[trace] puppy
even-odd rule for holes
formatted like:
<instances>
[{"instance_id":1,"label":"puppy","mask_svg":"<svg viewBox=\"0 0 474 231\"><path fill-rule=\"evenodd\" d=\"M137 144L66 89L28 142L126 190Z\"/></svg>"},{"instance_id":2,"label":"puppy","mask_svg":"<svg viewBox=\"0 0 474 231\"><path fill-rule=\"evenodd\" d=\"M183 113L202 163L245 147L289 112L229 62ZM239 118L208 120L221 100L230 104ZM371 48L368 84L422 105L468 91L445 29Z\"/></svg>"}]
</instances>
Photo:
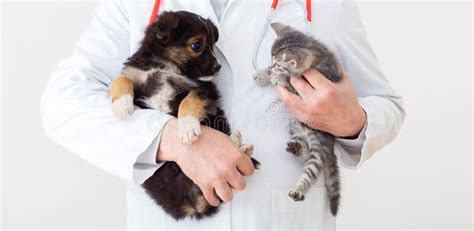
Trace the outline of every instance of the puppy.
<instances>
[{"instance_id":1,"label":"puppy","mask_svg":"<svg viewBox=\"0 0 474 231\"><path fill-rule=\"evenodd\" d=\"M149 108L162 111L178 118L178 130L179 138L185 143L189 144L196 140L201 133L200 125L210 126L230 136L230 127L220 104L220 94L212 80L221 67L213 53L214 45L218 39L219 35L217 28L210 20L189 12L181 11L177 12L163 12L157 18L147 29L140 48L125 63L121 75L113 81L110 87L110 93L114 114L121 119L127 119L133 112L134 103L143 108ZM150 197L170 215L177 220L188 217L199 219L213 215L218 211L217 207L210 206L204 198L201 191L182 171L175 162L166 162L142 185ZM230 137L241 149L244 153L250 156L253 151L252 145L242 145L240 134L235 134ZM259 165L258 161L251 159L255 167Z\"/></svg>"}]
</instances>

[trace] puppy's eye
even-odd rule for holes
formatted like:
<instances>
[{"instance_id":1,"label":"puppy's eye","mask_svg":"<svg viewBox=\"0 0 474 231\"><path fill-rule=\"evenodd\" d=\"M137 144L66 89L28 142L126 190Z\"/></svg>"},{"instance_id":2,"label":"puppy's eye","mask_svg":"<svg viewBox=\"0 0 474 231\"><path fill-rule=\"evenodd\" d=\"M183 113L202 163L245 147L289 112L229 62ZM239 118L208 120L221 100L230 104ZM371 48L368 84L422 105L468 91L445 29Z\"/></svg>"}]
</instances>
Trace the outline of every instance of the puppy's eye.
<instances>
[{"instance_id":1,"label":"puppy's eye","mask_svg":"<svg viewBox=\"0 0 474 231\"><path fill-rule=\"evenodd\" d=\"M199 52L201 47L200 43L194 43L191 45L191 49L195 52Z\"/></svg>"}]
</instances>

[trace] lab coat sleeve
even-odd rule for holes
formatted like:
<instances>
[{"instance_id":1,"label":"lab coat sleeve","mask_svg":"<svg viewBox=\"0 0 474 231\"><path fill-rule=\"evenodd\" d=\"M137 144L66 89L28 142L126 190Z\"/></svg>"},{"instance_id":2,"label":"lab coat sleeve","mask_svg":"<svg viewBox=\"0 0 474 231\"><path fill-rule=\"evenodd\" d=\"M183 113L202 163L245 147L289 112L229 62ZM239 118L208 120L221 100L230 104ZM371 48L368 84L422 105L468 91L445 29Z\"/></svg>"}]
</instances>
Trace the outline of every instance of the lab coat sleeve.
<instances>
[{"instance_id":1,"label":"lab coat sleeve","mask_svg":"<svg viewBox=\"0 0 474 231\"><path fill-rule=\"evenodd\" d=\"M162 162L156 163L156 153L158 149L160 143L161 135L161 130L157 138L155 138L151 145L148 148L148 149L139 156L133 167L133 182L137 184L141 184L147 179L154 174L155 171L166 162Z\"/></svg>"},{"instance_id":2,"label":"lab coat sleeve","mask_svg":"<svg viewBox=\"0 0 474 231\"><path fill-rule=\"evenodd\" d=\"M358 96L359 102L365 111L367 116L367 122L360 134L355 140L338 138L334 149L341 160L343 166L354 169L360 167L363 162L367 160L376 152L392 141L398 133L405 116L405 111L402 102L402 98L398 95L395 92L380 69L377 59L373 51L368 42L365 29L362 24L357 5L354 1L350 1L342 0L339 5L335 30L334 34L336 43L336 55L351 77L355 89Z\"/></svg>"},{"instance_id":3,"label":"lab coat sleeve","mask_svg":"<svg viewBox=\"0 0 474 231\"><path fill-rule=\"evenodd\" d=\"M122 64L130 54L130 38L129 23L127 13L121 1L104 1L99 3L92 20L90 24L77 43L75 47L73 56L61 62L53 73L44 93L41 104L41 113L46 134L54 141L93 165L130 182L140 184L154 172L159 166L150 156L156 153L161 129L171 116L156 111L136 108L132 116L124 121L118 120L112 113L108 87L112 80L121 73Z\"/></svg>"}]
</instances>

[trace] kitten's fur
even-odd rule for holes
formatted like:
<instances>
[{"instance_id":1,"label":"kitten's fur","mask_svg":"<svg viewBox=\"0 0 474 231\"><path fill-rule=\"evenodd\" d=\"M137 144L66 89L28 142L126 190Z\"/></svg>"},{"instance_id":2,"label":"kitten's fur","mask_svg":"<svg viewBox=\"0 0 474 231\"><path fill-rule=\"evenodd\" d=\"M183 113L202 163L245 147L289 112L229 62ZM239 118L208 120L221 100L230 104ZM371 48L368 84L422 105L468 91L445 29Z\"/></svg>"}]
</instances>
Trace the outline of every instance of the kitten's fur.
<instances>
[{"instance_id":1,"label":"kitten's fur","mask_svg":"<svg viewBox=\"0 0 474 231\"><path fill-rule=\"evenodd\" d=\"M342 79L342 75L335 57L325 46L313 38L288 26L278 23L270 24L278 36L272 47L272 63L270 67L264 70L259 71L255 76L255 81L261 85L269 83L284 86L295 94L296 92L289 82L289 78L294 77L299 77L307 70L311 68L316 69L332 82L337 82ZM328 198L329 198L331 212L334 216L337 214L340 201L340 184L339 171L337 163L337 159L334 152L334 146L335 138L331 134L310 128L305 124L293 119L289 131L292 139L287 143L287 151L291 152L304 166L304 171L294 188L289 192L289 196L296 201L304 200L304 195L314 182L322 171L324 172Z\"/></svg>"},{"instance_id":2,"label":"kitten's fur","mask_svg":"<svg viewBox=\"0 0 474 231\"><path fill-rule=\"evenodd\" d=\"M200 125L206 125L230 136L230 127L220 103L220 93L214 83L210 81L219 71L220 66L214 54L214 46L219 36L217 28L209 19L205 19L193 13L182 11L176 12L163 12L157 18L147 29L140 48L125 62L121 75L113 81L110 87L110 92L114 114L121 119L127 119L133 112L134 103L143 108L150 108L178 117L178 135L184 143L192 143L200 134ZM189 179L175 162L166 162L149 178L142 185L150 197L167 213L178 220L188 216L197 219L208 217L216 213L219 209L208 204L198 186ZM232 141L238 145L244 153L250 156L253 151L252 145L242 145L240 134L231 135ZM259 163L252 158L253 165L257 168Z\"/></svg>"}]
</instances>

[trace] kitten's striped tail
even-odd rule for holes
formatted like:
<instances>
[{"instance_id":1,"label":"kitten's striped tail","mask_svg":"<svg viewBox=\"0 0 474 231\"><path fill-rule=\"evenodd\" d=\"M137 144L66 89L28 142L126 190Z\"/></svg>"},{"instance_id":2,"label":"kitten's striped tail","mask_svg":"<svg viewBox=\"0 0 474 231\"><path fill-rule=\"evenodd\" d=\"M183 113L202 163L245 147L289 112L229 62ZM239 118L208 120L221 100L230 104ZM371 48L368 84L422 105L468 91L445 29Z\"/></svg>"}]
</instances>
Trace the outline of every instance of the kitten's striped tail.
<instances>
[{"instance_id":1,"label":"kitten's striped tail","mask_svg":"<svg viewBox=\"0 0 474 231\"><path fill-rule=\"evenodd\" d=\"M337 157L332 153L328 155L327 154L324 168L325 172L325 181L327 192L328 200L329 198L330 209L333 216L337 215L341 197L340 192L341 187L340 182L339 170L337 162Z\"/></svg>"}]
</instances>

